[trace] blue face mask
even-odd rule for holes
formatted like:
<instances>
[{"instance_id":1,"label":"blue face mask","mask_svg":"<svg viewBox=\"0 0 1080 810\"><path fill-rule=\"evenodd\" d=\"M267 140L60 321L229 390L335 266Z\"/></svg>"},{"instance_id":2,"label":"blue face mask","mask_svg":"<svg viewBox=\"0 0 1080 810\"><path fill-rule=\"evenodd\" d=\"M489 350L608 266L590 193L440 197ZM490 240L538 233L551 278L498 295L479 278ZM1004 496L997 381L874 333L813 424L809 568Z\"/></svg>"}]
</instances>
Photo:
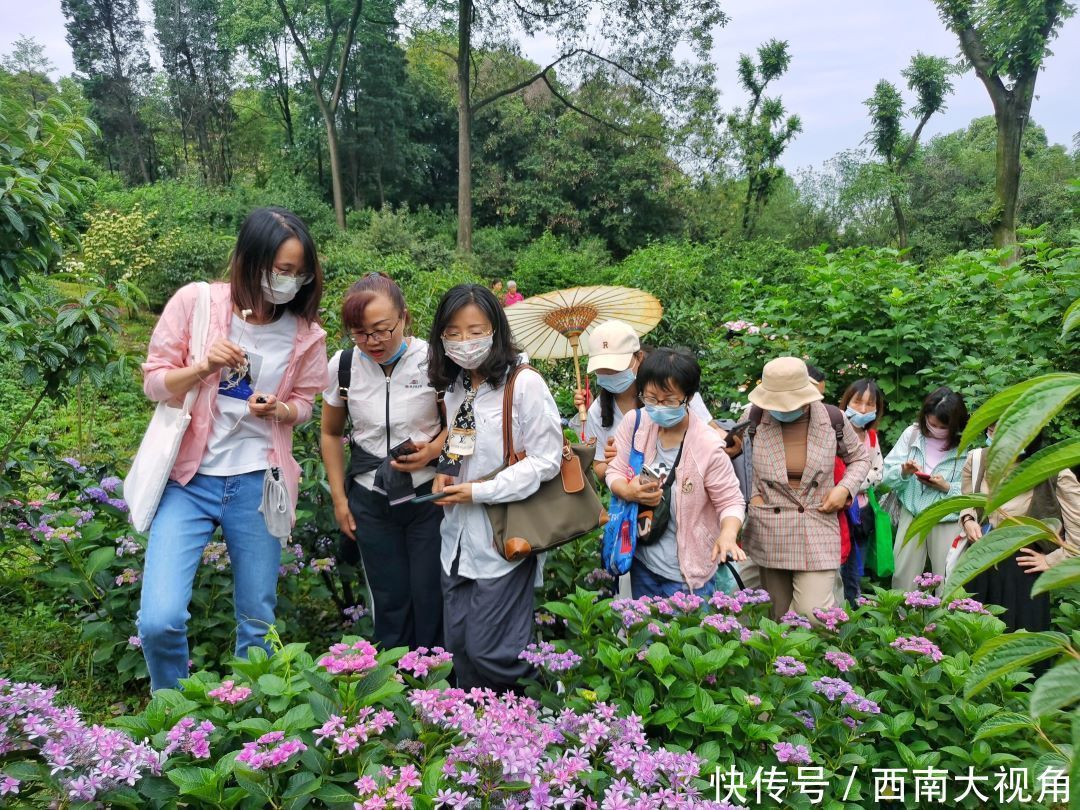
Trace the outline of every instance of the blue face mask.
<instances>
[{"instance_id":1,"label":"blue face mask","mask_svg":"<svg viewBox=\"0 0 1080 810\"><path fill-rule=\"evenodd\" d=\"M864 428L875 420L877 416L877 412L873 411L866 413L859 412L850 407L845 409L845 414L849 420L855 427Z\"/></svg>"},{"instance_id":2,"label":"blue face mask","mask_svg":"<svg viewBox=\"0 0 1080 810\"><path fill-rule=\"evenodd\" d=\"M992 444L993 438L993 434L989 434L986 434L985 445L989 448Z\"/></svg>"},{"instance_id":3,"label":"blue face mask","mask_svg":"<svg viewBox=\"0 0 1080 810\"><path fill-rule=\"evenodd\" d=\"M407 348L407 341L403 338L397 351L390 357L381 361L375 361L368 355L362 351L361 352L367 359L378 363L383 366L387 366L396 362L405 352Z\"/></svg>"},{"instance_id":4,"label":"blue face mask","mask_svg":"<svg viewBox=\"0 0 1080 810\"><path fill-rule=\"evenodd\" d=\"M679 424L686 418L687 412L687 407L685 404L677 407L659 406L645 406L646 412L652 421L662 428L669 428Z\"/></svg>"},{"instance_id":5,"label":"blue face mask","mask_svg":"<svg viewBox=\"0 0 1080 810\"><path fill-rule=\"evenodd\" d=\"M776 420L783 423L788 423L796 421L805 414L803 407L792 411L781 411L769 410L768 413Z\"/></svg>"},{"instance_id":6,"label":"blue face mask","mask_svg":"<svg viewBox=\"0 0 1080 810\"><path fill-rule=\"evenodd\" d=\"M624 392L635 382L636 376L634 372L630 369L612 374L597 374L596 378L598 386L607 391L613 394L619 394Z\"/></svg>"}]
</instances>

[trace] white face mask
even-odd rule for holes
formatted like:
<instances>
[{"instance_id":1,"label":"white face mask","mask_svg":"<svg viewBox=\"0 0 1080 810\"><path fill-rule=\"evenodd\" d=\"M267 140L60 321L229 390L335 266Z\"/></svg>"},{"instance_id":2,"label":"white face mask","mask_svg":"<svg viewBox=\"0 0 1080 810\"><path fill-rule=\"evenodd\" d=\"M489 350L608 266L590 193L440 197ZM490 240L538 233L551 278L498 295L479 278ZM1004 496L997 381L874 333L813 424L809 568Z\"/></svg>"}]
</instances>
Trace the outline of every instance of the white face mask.
<instances>
[{"instance_id":1,"label":"white face mask","mask_svg":"<svg viewBox=\"0 0 1080 810\"><path fill-rule=\"evenodd\" d=\"M288 303L296 296L302 285L301 278L271 272L268 279L264 277L261 283L262 291L265 299L271 304L280 305Z\"/></svg>"},{"instance_id":2,"label":"white face mask","mask_svg":"<svg viewBox=\"0 0 1080 810\"><path fill-rule=\"evenodd\" d=\"M490 353L493 345L493 333L477 338L460 341L450 341L444 338L443 343L444 350L449 358L462 368L471 370L480 366L486 359Z\"/></svg>"}]
</instances>

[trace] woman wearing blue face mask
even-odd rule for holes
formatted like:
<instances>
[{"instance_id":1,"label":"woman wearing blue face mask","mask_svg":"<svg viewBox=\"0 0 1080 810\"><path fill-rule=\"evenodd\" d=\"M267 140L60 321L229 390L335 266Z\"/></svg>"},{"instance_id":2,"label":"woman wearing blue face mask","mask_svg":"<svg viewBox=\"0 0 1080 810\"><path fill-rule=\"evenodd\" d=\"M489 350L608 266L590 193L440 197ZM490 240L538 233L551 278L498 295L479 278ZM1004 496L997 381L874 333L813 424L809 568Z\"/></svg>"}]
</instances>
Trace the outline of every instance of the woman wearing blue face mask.
<instances>
[{"instance_id":1,"label":"woman wearing blue face mask","mask_svg":"<svg viewBox=\"0 0 1080 810\"><path fill-rule=\"evenodd\" d=\"M884 459L877 432L878 422L885 412L886 406L884 395L875 380L865 378L856 381L847 388L839 402L840 407L862 441L870 456L870 470L859 490L857 498L863 519L858 526L852 525L852 550L841 568L845 599L853 606L861 593L859 561L866 559L865 552L873 533L873 516L869 506L867 491L881 482L883 475Z\"/></svg>"},{"instance_id":2,"label":"woman wearing blue face mask","mask_svg":"<svg viewBox=\"0 0 1080 810\"><path fill-rule=\"evenodd\" d=\"M838 514L858 493L870 469L869 454L850 422L831 406L823 405L821 391L812 383L805 362L792 356L772 359L763 370L761 383L748 395L752 405L748 438L752 440L752 477L744 542L748 554L759 566L762 587L770 593L774 620L791 610L817 622L813 610L831 608L835 603L834 584L841 561L841 530ZM837 455L847 464L841 479L835 482Z\"/></svg>"},{"instance_id":3,"label":"woman wearing blue face mask","mask_svg":"<svg viewBox=\"0 0 1080 810\"><path fill-rule=\"evenodd\" d=\"M412 498L430 493L436 473L434 465L445 441L446 430L436 389L428 383L428 344L425 340L409 335L411 318L399 286L385 274L370 273L351 287L342 304L342 322L355 347L335 354L329 363L330 383L323 396L321 449L337 521L344 536L339 555L346 564L362 561L372 600L375 638L384 648L434 646L443 644L441 584L438 560L441 544L442 509L432 503L410 504ZM347 471L342 440L348 418L351 423L348 439L350 455Z\"/></svg>"},{"instance_id":4,"label":"woman wearing blue face mask","mask_svg":"<svg viewBox=\"0 0 1080 810\"><path fill-rule=\"evenodd\" d=\"M638 406L639 391L636 378L640 366L649 349L642 347L638 336L631 326L622 321L610 320L599 325L586 337L586 348L589 354L587 372L595 375L599 393L588 409L586 423L583 431L579 419L574 419L571 426L590 441L595 440L597 448L594 470L601 481L605 477L608 463L614 456L614 436L625 414L633 412ZM688 404L689 410L708 424L713 418L699 392L695 393ZM575 408L579 409L585 404L585 392L579 389L575 394Z\"/></svg>"},{"instance_id":5,"label":"woman wearing blue face mask","mask_svg":"<svg viewBox=\"0 0 1080 810\"><path fill-rule=\"evenodd\" d=\"M653 349L641 364L636 379L643 410L624 419L615 434L616 455L608 467L606 481L614 494L653 510L654 517L667 512L667 525L652 525L646 545L640 537L630 572L633 597L670 596L679 591L711 596L718 564L730 554L736 560L745 560L745 554L736 544L746 505L721 435L687 407L700 385L700 369L694 356L686 349ZM642 453L645 467L661 475L634 474L630 459L633 450ZM663 499L667 510L658 509Z\"/></svg>"}]
</instances>

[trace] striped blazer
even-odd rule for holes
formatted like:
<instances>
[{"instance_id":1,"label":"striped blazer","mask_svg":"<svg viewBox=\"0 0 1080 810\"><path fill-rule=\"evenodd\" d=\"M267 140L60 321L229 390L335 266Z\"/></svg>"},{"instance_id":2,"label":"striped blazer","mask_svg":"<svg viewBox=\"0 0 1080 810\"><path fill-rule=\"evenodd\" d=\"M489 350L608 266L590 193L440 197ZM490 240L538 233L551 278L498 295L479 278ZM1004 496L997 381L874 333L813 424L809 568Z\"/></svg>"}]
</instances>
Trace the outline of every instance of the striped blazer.
<instances>
[{"instance_id":1,"label":"striped blazer","mask_svg":"<svg viewBox=\"0 0 1080 810\"><path fill-rule=\"evenodd\" d=\"M754 437L752 497L761 496L764 505L747 505L747 516L743 533L743 544L747 553L759 566L794 571L819 571L839 568L841 559L839 515L820 512L818 508L833 486L836 449L836 435L825 406L819 402L812 404L807 436L807 459L798 489L789 486L781 425L765 412ZM848 454L845 475L839 483L853 495L857 494L870 469L869 453L849 422L845 418L844 439Z\"/></svg>"}]
</instances>

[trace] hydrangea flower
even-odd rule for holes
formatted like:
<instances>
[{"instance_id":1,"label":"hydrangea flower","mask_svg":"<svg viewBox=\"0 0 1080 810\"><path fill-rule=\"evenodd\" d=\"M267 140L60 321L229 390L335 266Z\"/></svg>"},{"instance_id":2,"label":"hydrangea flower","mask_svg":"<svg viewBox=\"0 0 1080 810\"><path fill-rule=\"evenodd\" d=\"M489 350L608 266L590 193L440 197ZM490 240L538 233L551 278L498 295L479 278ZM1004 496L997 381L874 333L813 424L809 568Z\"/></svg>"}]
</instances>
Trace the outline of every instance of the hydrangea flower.
<instances>
[{"instance_id":1,"label":"hydrangea flower","mask_svg":"<svg viewBox=\"0 0 1080 810\"><path fill-rule=\"evenodd\" d=\"M327 557L312 560L309 565L309 569L316 573L327 573L333 570L337 562L332 558Z\"/></svg>"},{"instance_id":2,"label":"hydrangea flower","mask_svg":"<svg viewBox=\"0 0 1080 810\"><path fill-rule=\"evenodd\" d=\"M904 593L904 604L909 607L914 608L935 608L941 605L941 599L923 590L917 590Z\"/></svg>"},{"instance_id":3,"label":"hydrangea flower","mask_svg":"<svg viewBox=\"0 0 1080 810\"><path fill-rule=\"evenodd\" d=\"M794 717L802 722L806 729L813 730L816 728L816 721L812 713L807 710L801 710L793 713Z\"/></svg>"},{"instance_id":4,"label":"hydrangea flower","mask_svg":"<svg viewBox=\"0 0 1080 810\"><path fill-rule=\"evenodd\" d=\"M991 615L982 603L972 598L962 598L952 600L947 606L950 611L955 611L976 614Z\"/></svg>"},{"instance_id":5,"label":"hydrangea flower","mask_svg":"<svg viewBox=\"0 0 1080 810\"><path fill-rule=\"evenodd\" d=\"M358 621L367 614L367 609L361 605L354 605L344 609L343 612L350 624Z\"/></svg>"},{"instance_id":6,"label":"hydrangea flower","mask_svg":"<svg viewBox=\"0 0 1080 810\"><path fill-rule=\"evenodd\" d=\"M786 764L809 765L812 761L809 750L806 745L793 745L787 742L781 742L773 744L773 749L780 763Z\"/></svg>"},{"instance_id":7,"label":"hydrangea flower","mask_svg":"<svg viewBox=\"0 0 1080 810\"><path fill-rule=\"evenodd\" d=\"M329 739L340 754L352 753L372 737L383 733L397 722L393 712L383 709L377 711L371 707L364 707L359 710L355 723L348 724L344 718L338 715L331 715L323 726L314 731L316 743L320 744Z\"/></svg>"},{"instance_id":8,"label":"hydrangea flower","mask_svg":"<svg viewBox=\"0 0 1080 810\"><path fill-rule=\"evenodd\" d=\"M427 676L431 670L452 662L453 655L440 647L435 647L431 649L421 646L402 657L398 663L398 668L409 672L417 678L422 678Z\"/></svg>"},{"instance_id":9,"label":"hydrangea flower","mask_svg":"<svg viewBox=\"0 0 1080 810\"><path fill-rule=\"evenodd\" d=\"M814 617L829 631L834 632L838 630L839 625L849 621L849 616L843 608L838 605L827 609L814 608L813 613Z\"/></svg>"},{"instance_id":10,"label":"hydrangea flower","mask_svg":"<svg viewBox=\"0 0 1080 810\"><path fill-rule=\"evenodd\" d=\"M284 731L273 731L261 736L254 742L248 742L244 744L241 751L236 757L236 761L245 765L254 770L266 770L279 767L286 764L292 756L307 751L307 746L298 739L286 740Z\"/></svg>"},{"instance_id":11,"label":"hydrangea flower","mask_svg":"<svg viewBox=\"0 0 1080 810\"><path fill-rule=\"evenodd\" d=\"M570 670L580 664L583 658L571 649L563 652L557 652L553 644L545 641L538 643L531 643L519 654L518 658L526 661L536 667L549 672L561 672Z\"/></svg>"},{"instance_id":12,"label":"hydrangea flower","mask_svg":"<svg viewBox=\"0 0 1080 810\"><path fill-rule=\"evenodd\" d=\"M209 737L216 729L213 723L209 721L197 722L193 717L185 717L180 719L166 735L167 745L162 752L167 756L177 752L188 754L197 759L208 759L210 755Z\"/></svg>"},{"instance_id":13,"label":"hydrangea flower","mask_svg":"<svg viewBox=\"0 0 1080 810\"><path fill-rule=\"evenodd\" d=\"M370 643L362 638L350 644L343 642L331 646L328 653L319 659L319 664L332 674L339 675L352 675L363 674L377 667L376 655L378 650Z\"/></svg>"},{"instance_id":14,"label":"hydrangea flower","mask_svg":"<svg viewBox=\"0 0 1080 810\"><path fill-rule=\"evenodd\" d=\"M781 656L776 659L774 666L775 672L780 675L786 677L791 677L806 674L807 670L804 663L790 656Z\"/></svg>"},{"instance_id":15,"label":"hydrangea flower","mask_svg":"<svg viewBox=\"0 0 1080 810\"><path fill-rule=\"evenodd\" d=\"M943 655L938 646L928 639L922 636L916 636L906 637L900 636L890 644L891 647L898 650L928 657L935 662L942 661Z\"/></svg>"},{"instance_id":16,"label":"hydrangea flower","mask_svg":"<svg viewBox=\"0 0 1080 810\"><path fill-rule=\"evenodd\" d=\"M791 627L796 627L804 629L812 629L810 621L803 616L790 610L780 618L780 623L785 624Z\"/></svg>"},{"instance_id":17,"label":"hydrangea flower","mask_svg":"<svg viewBox=\"0 0 1080 810\"><path fill-rule=\"evenodd\" d=\"M252 691L249 687L235 684L233 680L226 680L221 683L220 686L207 693L209 697L231 705L239 703L246 699L251 695Z\"/></svg>"},{"instance_id":18,"label":"hydrangea flower","mask_svg":"<svg viewBox=\"0 0 1080 810\"><path fill-rule=\"evenodd\" d=\"M917 575L913 581L916 586L922 589L933 589L939 587L943 582L945 578L941 575L928 572L924 572Z\"/></svg>"},{"instance_id":19,"label":"hydrangea flower","mask_svg":"<svg viewBox=\"0 0 1080 810\"><path fill-rule=\"evenodd\" d=\"M854 657L841 651L830 651L825 653L825 659L831 664L837 667L840 672L846 672L857 665Z\"/></svg>"},{"instance_id":20,"label":"hydrangea flower","mask_svg":"<svg viewBox=\"0 0 1080 810\"><path fill-rule=\"evenodd\" d=\"M737 633L741 641L745 643L751 638L751 631L740 622L735 616L721 613L716 613L705 616L699 624L703 627L708 627L722 633Z\"/></svg>"}]
</instances>

